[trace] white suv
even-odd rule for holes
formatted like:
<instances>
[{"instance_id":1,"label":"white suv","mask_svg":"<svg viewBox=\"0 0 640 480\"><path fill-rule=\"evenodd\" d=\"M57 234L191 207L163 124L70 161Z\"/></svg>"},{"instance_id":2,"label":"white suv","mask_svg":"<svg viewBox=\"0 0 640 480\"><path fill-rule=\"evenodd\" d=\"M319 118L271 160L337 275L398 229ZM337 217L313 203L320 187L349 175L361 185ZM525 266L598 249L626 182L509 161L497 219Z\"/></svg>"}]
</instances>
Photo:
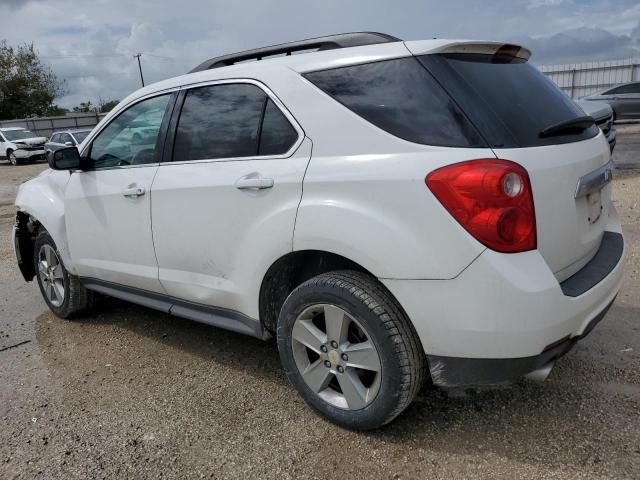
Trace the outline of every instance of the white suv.
<instances>
[{"instance_id":1,"label":"white suv","mask_svg":"<svg viewBox=\"0 0 640 480\"><path fill-rule=\"evenodd\" d=\"M47 137L38 137L30 131L21 127L10 127L6 128L0 128L0 158L5 158L10 164L15 166L24 161L32 161L45 160L45 150L44 145L47 140Z\"/></svg>"},{"instance_id":2,"label":"white suv","mask_svg":"<svg viewBox=\"0 0 640 480\"><path fill-rule=\"evenodd\" d=\"M604 316L621 286L624 245L620 224L611 199L610 149L603 134L574 103L526 61L531 53L523 47L489 42L434 40L405 42L382 34L356 33L303 41L208 60L189 74L140 89L122 102L94 129L81 146L52 152L49 171L20 186L14 246L25 280L37 279L46 302L57 315L66 318L90 305L95 291L184 317L264 339L275 336L287 376L308 404L339 425L360 429L376 428L392 420L409 405L425 379L446 388L504 384L526 375L539 378ZM146 132L135 142L129 130Z\"/></svg>"}]
</instances>

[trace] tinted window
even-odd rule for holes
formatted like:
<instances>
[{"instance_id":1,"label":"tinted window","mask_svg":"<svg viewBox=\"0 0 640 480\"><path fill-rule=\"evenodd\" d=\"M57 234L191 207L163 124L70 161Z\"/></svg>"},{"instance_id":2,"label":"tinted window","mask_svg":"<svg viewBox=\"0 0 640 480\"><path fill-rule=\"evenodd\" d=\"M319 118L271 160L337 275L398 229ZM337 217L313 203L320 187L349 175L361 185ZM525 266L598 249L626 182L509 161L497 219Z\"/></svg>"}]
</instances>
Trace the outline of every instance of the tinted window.
<instances>
[{"instance_id":1,"label":"tinted window","mask_svg":"<svg viewBox=\"0 0 640 480\"><path fill-rule=\"evenodd\" d=\"M360 116L382 129L401 138L414 142L433 145L469 147L486 145L482 139L461 111L434 79L414 57L391 60L310 73L305 76L317 86Z\"/></svg>"},{"instance_id":2,"label":"tinted window","mask_svg":"<svg viewBox=\"0 0 640 480\"><path fill-rule=\"evenodd\" d=\"M222 84L192 89L187 92L178 123L174 149L174 161L225 158L255 156L258 151L258 135L266 94L258 87L248 84Z\"/></svg>"},{"instance_id":3,"label":"tinted window","mask_svg":"<svg viewBox=\"0 0 640 480\"><path fill-rule=\"evenodd\" d=\"M65 133L60 135L60 142L62 143L71 142L72 144L76 144L73 141L72 137L68 134Z\"/></svg>"},{"instance_id":4,"label":"tinted window","mask_svg":"<svg viewBox=\"0 0 640 480\"><path fill-rule=\"evenodd\" d=\"M59 143L59 134L53 134L49 141L53 143Z\"/></svg>"},{"instance_id":5,"label":"tinted window","mask_svg":"<svg viewBox=\"0 0 640 480\"><path fill-rule=\"evenodd\" d=\"M82 131L74 132L73 135L78 143L82 143L83 140L87 137L90 132L90 130L86 130L88 131Z\"/></svg>"},{"instance_id":6,"label":"tinted window","mask_svg":"<svg viewBox=\"0 0 640 480\"><path fill-rule=\"evenodd\" d=\"M269 99L266 104L260 138L259 155L277 155L286 153L291 148L298 138L298 133L290 123L278 107Z\"/></svg>"},{"instance_id":7,"label":"tinted window","mask_svg":"<svg viewBox=\"0 0 640 480\"><path fill-rule=\"evenodd\" d=\"M640 93L640 83L635 83L637 84L629 84L620 86L613 89L605 93L606 94L621 94Z\"/></svg>"},{"instance_id":8,"label":"tinted window","mask_svg":"<svg viewBox=\"0 0 640 480\"><path fill-rule=\"evenodd\" d=\"M100 168L151 163L158 162L157 153L158 153L157 142L161 125L170 99L170 93L148 99L135 104L120 114L93 140L90 153L94 168Z\"/></svg>"},{"instance_id":9,"label":"tinted window","mask_svg":"<svg viewBox=\"0 0 640 480\"><path fill-rule=\"evenodd\" d=\"M561 135L541 138L540 133L546 128L583 116L584 112L549 79L526 61L512 57L474 54L450 54L446 55L425 55L418 58L457 102L493 147L523 147L564 143L583 140L597 135L598 130L595 126L582 130L565 132Z\"/></svg>"}]
</instances>

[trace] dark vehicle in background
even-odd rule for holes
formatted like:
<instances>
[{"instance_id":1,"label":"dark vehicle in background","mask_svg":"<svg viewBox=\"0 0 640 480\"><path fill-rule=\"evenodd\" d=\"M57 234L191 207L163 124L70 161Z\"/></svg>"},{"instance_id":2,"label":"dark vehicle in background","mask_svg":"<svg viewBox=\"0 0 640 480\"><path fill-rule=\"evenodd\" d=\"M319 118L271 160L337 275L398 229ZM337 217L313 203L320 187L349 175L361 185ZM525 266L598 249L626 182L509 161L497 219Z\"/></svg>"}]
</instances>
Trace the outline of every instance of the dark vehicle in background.
<instances>
[{"instance_id":1,"label":"dark vehicle in background","mask_svg":"<svg viewBox=\"0 0 640 480\"><path fill-rule=\"evenodd\" d=\"M617 132L615 128L613 128L614 116L612 108L606 102L601 102L581 100L577 100L576 102L582 109L585 113L593 118L606 137L612 153L616 143Z\"/></svg>"},{"instance_id":2,"label":"dark vehicle in background","mask_svg":"<svg viewBox=\"0 0 640 480\"><path fill-rule=\"evenodd\" d=\"M599 93L585 97L583 100L592 101L602 101L608 103L614 111L614 121L621 120L640 120L640 81L634 81L613 87Z\"/></svg>"}]
</instances>

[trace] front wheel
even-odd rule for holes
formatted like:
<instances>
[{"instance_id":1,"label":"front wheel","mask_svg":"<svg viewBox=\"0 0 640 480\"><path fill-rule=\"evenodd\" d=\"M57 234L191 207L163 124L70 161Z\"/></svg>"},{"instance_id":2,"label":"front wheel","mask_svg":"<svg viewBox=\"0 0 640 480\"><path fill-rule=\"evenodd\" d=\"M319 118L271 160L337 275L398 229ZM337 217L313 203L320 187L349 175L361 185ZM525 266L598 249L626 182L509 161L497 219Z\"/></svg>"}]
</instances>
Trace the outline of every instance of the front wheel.
<instances>
[{"instance_id":1,"label":"front wheel","mask_svg":"<svg viewBox=\"0 0 640 480\"><path fill-rule=\"evenodd\" d=\"M16 154L12 151L9 151L8 154L8 159L11 165L16 166L19 164L19 161L15 155Z\"/></svg>"},{"instance_id":2,"label":"front wheel","mask_svg":"<svg viewBox=\"0 0 640 480\"><path fill-rule=\"evenodd\" d=\"M362 430L377 428L391 421L409 405L422 385L425 365L423 352L413 326L397 302L376 279L357 271L338 271L319 275L303 283L290 294L281 310L277 330L278 346L282 363L289 379L299 392L307 404L335 423L348 428Z\"/></svg>"},{"instance_id":3,"label":"front wheel","mask_svg":"<svg viewBox=\"0 0 640 480\"><path fill-rule=\"evenodd\" d=\"M36 238L34 252L34 263L39 287L42 295L49 308L58 316L62 318L68 318L92 305L93 301L93 293L87 290L76 277L70 274L63 265L60 254L53 240L46 230L42 230Z\"/></svg>"}]
</instances>

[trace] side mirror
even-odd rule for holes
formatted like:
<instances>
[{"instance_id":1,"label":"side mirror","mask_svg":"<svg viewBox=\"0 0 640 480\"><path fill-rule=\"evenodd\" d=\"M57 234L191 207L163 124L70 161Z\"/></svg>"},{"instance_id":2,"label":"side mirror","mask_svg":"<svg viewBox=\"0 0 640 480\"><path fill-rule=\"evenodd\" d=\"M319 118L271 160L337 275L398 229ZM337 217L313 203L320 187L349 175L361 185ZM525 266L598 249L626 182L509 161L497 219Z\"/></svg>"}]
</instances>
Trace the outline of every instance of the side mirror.
<instances>
[{"instance_id":1,"label":"side mirror","mask_svg":"<svg viewBox=\"0 0 640 480\"><path fill-rule=\"evenodd\" d=\"M76 147L67 147L49 152L49 166L54 170L73 170L81 168L81 157Z\"/></svg>"}]
</instances>

